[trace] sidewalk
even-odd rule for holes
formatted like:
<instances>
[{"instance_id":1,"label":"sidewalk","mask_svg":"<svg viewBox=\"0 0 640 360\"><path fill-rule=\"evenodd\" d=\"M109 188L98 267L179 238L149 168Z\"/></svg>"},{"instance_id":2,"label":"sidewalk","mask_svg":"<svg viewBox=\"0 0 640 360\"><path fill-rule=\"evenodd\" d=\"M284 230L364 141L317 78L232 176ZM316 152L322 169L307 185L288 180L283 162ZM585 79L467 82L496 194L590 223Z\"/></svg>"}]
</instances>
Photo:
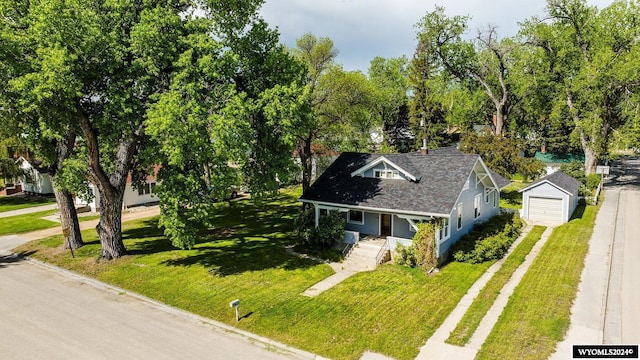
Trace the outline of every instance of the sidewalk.
<instances>
[{"instance_id":1,"label":"sidewalk","mask_svg":"<svg viewBox=\"0 0 640 360\"><path fill-rule=\"evenodd\" d=\"M518 239L514 242L506 255L490 267L473 285L460 301L457 306L421 349L416 359L438 359L461 360L470 360L475 358L476 354L488 336L507 303L509 298L532 263L553 230L553 226L549 226L527 256L525 260L517 269L502 290L492 306L484 317L467 345L463 347L448 344L444 342L457 325L480 292L493 276L501 267L505 260L527 235L533 227L530 223L522 232Z\"/></svg>"},{"instance_id":2,"label":"sidewalk","mask_svg":"<svg viewBox=\"0 0 640 360\"><path fill-rule=\"evenodd\" d=\"M592 236L590 240L589 249L585 259L585 263L575 301L571 311L570 327L564 340L558 344L556 351L549 359L569 359L572 355L572 344L603 344L604 318L606 306L606 297L609 278L612 250L612 246L616 225L617 211L620 191L605 190L605 199L597 215Z\"/></svg>"}]
</instances>

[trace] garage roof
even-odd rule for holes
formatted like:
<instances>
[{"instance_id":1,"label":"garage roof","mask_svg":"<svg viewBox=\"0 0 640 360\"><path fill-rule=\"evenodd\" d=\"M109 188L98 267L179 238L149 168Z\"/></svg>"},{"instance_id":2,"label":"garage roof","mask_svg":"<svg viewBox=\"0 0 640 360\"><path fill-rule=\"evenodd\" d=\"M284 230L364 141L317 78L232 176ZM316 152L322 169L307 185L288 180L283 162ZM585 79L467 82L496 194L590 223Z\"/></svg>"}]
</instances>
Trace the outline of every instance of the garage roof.
<instances>
[{"instance_id":1,"label":"garage roof","mask_svg":"<svg viewBox=\"0 0 640 360\"><path fill-rule=\"evenodd\" d=\"M578 196L578 190L581 184L581 182L570 176L560 171L557 171L538 180L534 182L528 186L520 190L520 192L524 192L530 189L538 186L543 183L548 183L553 186L573 196Z\"/></svg>"}]
</instances>

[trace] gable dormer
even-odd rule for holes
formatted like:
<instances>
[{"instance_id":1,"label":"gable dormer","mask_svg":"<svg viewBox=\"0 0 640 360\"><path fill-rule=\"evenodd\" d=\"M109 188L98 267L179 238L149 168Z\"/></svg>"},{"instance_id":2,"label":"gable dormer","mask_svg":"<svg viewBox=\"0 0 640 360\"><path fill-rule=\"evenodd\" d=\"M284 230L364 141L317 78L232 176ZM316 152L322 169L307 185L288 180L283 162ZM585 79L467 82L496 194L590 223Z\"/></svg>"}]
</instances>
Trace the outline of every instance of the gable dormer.
<instances>
[{"instance_id":1,"label":"gable dormer","mask_svg":"<svg viewBox=\"0 0 640 360\"><path fill-rule=\"evenodd\" d=\"M358 176L365 178L396 179L402 179L417 182L421 178L400 166L384 156L381 156L351 173L351 177Z\"/></svg>"}]
</instances>

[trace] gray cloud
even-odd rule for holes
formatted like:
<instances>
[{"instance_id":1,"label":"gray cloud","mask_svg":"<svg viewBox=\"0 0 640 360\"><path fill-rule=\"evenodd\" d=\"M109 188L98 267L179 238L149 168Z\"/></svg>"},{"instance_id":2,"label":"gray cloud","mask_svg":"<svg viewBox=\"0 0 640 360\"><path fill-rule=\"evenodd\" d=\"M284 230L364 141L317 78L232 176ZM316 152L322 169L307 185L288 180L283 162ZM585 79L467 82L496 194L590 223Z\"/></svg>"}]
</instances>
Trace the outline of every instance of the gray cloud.
<instances>
[{"instance_id":1,"label":"gray cloud","mask_svg":"<svg viewBox=\"0 0 640 360\"><path fill-rule=\"evenodd\" d=\"M281 34L281 41L289 47L295 47L295 40L305 33L310 32L317 36L325 36L331 38L339 52L337 62L342 64L346 70L360 70L366 73L371 59L378 55L387 58L405 55L411 57L416 46L414 25L429 11L433 11L436 5L435 1L391 0L266 0L260 13L272 27L278 27ZM449 0L444 5L447 15L471 15L470 27L468 36L475 36L478 28L483 28L490 24L497 27L498 34L503 37L515 35L518 29L518 23L534 16L543 14L546 2L542 0L519 1L509 0ZM588 2L601 8L607 6L613 0L591 0Z\"/></svg>"}]
</instances>

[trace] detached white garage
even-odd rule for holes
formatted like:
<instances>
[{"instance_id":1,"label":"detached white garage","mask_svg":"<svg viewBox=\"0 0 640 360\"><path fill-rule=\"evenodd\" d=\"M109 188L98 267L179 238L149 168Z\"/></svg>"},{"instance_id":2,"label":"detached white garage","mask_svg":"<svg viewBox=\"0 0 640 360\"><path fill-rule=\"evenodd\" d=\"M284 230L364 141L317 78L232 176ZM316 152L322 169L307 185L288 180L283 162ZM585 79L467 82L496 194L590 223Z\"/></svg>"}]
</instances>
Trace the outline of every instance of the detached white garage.
<instances>
[{"instance_id":1,"label":"detached white garage","mask_svg":"<svg viewBox=\"0 0 640 360\"><path fill-rule=\"evenodd\" d=\"M576 208L578 203L578 190L581 184L579 181L564 173L558 171L542 178L519 191L523 194L523 205L521 217L525 219L563 223L568 221Z\"/></svg>"}]
</instances>

